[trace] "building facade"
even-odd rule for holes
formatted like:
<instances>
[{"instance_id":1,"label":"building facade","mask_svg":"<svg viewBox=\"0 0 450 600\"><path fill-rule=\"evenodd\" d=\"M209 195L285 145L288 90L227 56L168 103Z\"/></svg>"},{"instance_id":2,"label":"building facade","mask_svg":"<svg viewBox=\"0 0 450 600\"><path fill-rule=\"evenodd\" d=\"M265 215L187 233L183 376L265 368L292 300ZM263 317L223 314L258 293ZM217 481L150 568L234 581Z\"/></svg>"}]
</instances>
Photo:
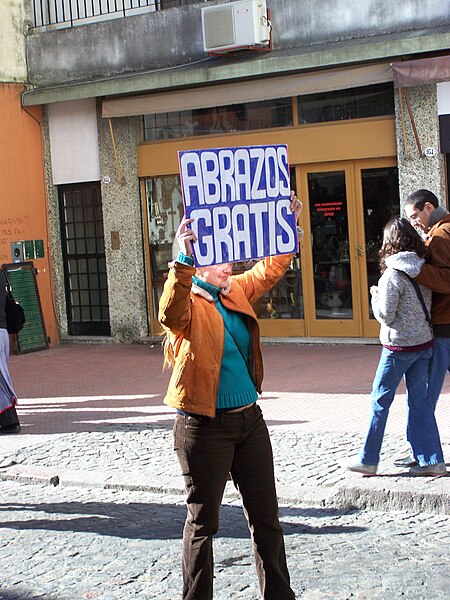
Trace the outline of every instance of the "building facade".
<instances>
[{"instance_id":1,"label":"building facade","mask_svg":"<svg viewBox=\"0 0 450 600\"><path fill-rule=\"evenodd\" d=\"M401 212L401 198L418 187L431 188L446 206L448 199L448 171L450 96L450 1L402 0L396 4L383 0L361 3L356 0L313 1L271 0L266 3L273 37L269 47L251 46L231 52L208 55L203 46L202 8L234 6L229 2L149 2L133 14L79 14L72 0L72 19L46 13L35 0L26 40L28 87L21 97L23 105L43 112L47 195L57 322L62 339L114 339L128 342L160 334L156 316L158 300L173 251L174 234L183 212L177 154L179 150L273 144L288 145L292 187L304 202L303 220L304 240L284 280L254 308L261 319L262 334L269 337L298 337L369 338L378 336L378 327L370 312L369 287L378 280L378 256L383 226L390 216Z\"/></svg>"},{"instance_id":2,"label":"building facade","mask_svg":"<svg viewBox=\"0 0 450 600\"><path fill-rule=\"evenodd\" d=\"M33 272L37 292L33 302L33 307L41 306L42 314L35 317L44 343L58 343L58 333L53 292L51 253L49 241L49 224L43 154L43 111L40 105L26 107L22 105L22 96L26 89L27 76L24 29L27 18L26 8L21 0L0 4L0 32L1 46L0 77L0 208L0 265L13 265L18 262L23 263ZM14 276L10 276L11 283Z\"/></svg>"}]
</instances>

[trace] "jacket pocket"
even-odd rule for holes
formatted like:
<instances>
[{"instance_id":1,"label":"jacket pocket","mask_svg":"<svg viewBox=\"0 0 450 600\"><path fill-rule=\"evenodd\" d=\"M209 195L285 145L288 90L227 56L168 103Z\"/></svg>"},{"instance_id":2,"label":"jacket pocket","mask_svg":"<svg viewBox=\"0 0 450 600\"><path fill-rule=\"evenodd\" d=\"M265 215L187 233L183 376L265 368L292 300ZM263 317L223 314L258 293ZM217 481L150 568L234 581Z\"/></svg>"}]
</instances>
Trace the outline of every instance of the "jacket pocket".
<instances>
[{"instance_id":1,"label":"jacket pocket","mask_svg":"<svg viewBox=\"0 0 450 600\"><path fill-rule=\"evenodd\" d=\"M193 384L194 372L194 366L193 362L194 356L192 352L187 352L176 366L173 376L173 384L175 388L184 387L187 380L191 380L192 378L191 384Z\"/></svg>"}]
</instances>

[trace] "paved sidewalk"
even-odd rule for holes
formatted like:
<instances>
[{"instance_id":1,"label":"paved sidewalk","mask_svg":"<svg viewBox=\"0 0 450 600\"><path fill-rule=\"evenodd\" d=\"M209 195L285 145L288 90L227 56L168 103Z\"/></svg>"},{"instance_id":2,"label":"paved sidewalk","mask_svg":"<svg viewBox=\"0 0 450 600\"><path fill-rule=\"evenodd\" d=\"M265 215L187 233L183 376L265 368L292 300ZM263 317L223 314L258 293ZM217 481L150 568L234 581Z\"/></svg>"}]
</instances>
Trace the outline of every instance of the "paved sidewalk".
<instances>
[{"instance_id":1,"label":"paved sidewalk","mask_svg":"<svg viewBox=\"0 0 450 600\"><path fill-rule=\"evenodd\" d=\"M19 435L0 437L0 479L47 482L54 485L72 485L171 493L180 492L183 485L172 444L173 411L161 403L169 376L161 371L162 360L161 347L154 345L61 345L45 351L11 357L10 368L20 403L19 412L23 428ZM380 476L370 478L345 472L339 463L357 453L365 434L369 412L369 392L381 348L376 345L342 345L264 344L265 372L264 395L260 404L271 432L280 502L318 506L409 510L450 514L450 477L414 478L392 465L392 459L405 451L405 393L401 387L391 410L380 465ZM450 382L448 378L438 406L437 416L446 458L450 462ZM226 494L231 498L236 494L230 482Z\"/></svg>"}]
</instances>

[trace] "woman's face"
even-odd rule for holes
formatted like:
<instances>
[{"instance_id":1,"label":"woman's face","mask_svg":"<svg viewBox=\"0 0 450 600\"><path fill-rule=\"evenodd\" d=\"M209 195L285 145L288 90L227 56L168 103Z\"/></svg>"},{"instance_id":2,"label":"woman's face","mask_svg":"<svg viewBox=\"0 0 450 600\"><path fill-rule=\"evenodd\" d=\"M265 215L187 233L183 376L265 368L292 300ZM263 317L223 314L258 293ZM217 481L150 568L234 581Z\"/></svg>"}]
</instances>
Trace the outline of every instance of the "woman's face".
<instances>
[{"instance_id":1,"label":"woman's face","mask_svg":"<svg viewBox=\"0 0 450 600\"><path fill-rule=\"evenodd\" d=\"M232 267L231 263L224 263L222 264L209 266L207 267L202 267L197 269L197 276L202 280L214 286L221 288L225 288L227 284L228 280L232 273Z\"/></svg>"}]
</instances>

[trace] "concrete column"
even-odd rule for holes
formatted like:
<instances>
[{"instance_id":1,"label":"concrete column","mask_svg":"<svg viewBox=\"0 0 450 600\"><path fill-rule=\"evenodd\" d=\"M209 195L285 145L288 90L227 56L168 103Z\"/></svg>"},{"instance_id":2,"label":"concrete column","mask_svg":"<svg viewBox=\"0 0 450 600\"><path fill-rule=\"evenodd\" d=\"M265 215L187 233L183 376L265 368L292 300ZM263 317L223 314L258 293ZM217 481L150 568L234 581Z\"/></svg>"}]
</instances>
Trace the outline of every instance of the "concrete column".
<instances>
[{"instance_id":1,"label":"concrete column","mask_svg":"<svg viewBox=\"0 0 450 600\"><path fill-rule=\"evenodd\" d=\"M110 131L109 120L102 118L99 112L98 122L102 200L103 206L104 234L108 281L111 334L117 341L130 343L148 334L147 319L146 288L143 252L141 207L137 171L137 147L139 143L139 131L140 123L138 117L115 118L111 120L113 131L114 141Z\"/></svg>"},{"instance_id":2,"label":"concrete column","mask_svg":"<svg viewBox=\"0 0 450 600\"><path fill-rule=\"evenodd\" d=\"M398 89L395 90L397 148L401 205L408 194L418 189L427 188L434 192L442 204L445 204L445 166L444 157L440 152L438 113L437 108L437 84L428 84L406 88L408 96L422 152L428 147L434 147L438 152L433 158L420 157L406 103L403 99L403 109L407 149L410 156L407 156L404 140L400 104L400 98Z\"/></svg>"}]
</instances>

